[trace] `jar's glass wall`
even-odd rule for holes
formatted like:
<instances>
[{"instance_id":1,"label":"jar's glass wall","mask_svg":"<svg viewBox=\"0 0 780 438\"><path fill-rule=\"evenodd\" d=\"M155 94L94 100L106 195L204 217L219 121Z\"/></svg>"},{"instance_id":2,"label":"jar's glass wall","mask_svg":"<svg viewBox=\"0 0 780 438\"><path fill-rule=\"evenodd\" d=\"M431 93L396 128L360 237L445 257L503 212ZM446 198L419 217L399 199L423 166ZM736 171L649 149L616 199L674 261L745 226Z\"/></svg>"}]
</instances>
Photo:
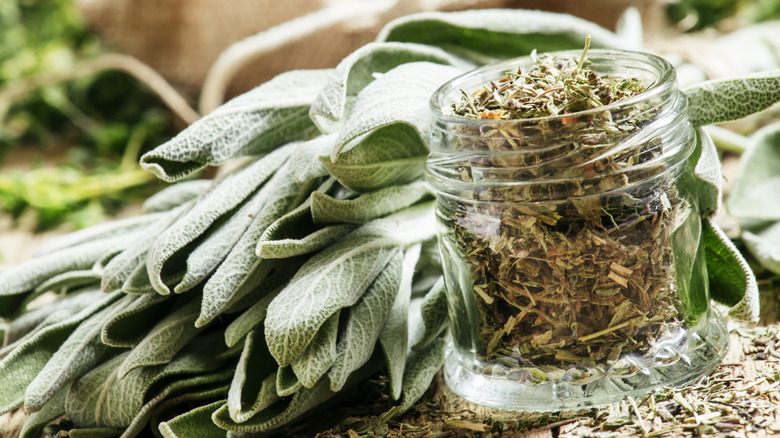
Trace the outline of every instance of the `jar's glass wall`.
<instances>
[{"instance_id":1,"label":"jar's glass wall","mask_svg":"<svg viewBox=\"0 0 780 438\"><path fill-rule=\"evenodd\" d=\"M571 115L525 120L480 120L448 115L448 107L464 90L487 83L518 64L528 66L533 59L515 60L480 70L448 83L433 97L433 147L425 175L436 193L439 242L452 322L453 341L445 367L445 379L454 391L474 401L501 408L531 410L574 408L606 403L662 385L679 383L714 366L723 353L726 340L720 318L710 313L706 271L700 239L700 216L690 188L691 174L687 161L695 146L695 135L687 120L685 99L676 87L673 69L660 58L628 52L601 52L591 55L594 69L605 75L631 75L646 83L647 91L618 104Z\"/></svg>"}]
</instances>

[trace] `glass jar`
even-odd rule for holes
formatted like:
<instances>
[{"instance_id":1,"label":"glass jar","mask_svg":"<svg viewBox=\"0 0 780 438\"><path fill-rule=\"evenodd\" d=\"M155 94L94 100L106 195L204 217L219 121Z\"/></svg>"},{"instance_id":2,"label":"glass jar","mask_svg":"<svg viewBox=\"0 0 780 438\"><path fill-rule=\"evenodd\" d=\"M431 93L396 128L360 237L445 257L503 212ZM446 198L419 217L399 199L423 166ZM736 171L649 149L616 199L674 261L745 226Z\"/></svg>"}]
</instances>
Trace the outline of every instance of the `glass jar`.
<instances>
[{"instance_id":1,"label":"glass jar","mask_svg":"<svg viewBox=\"0 0 780 438\"><path fill-rule=\"evenodd\" d=\"M433 117L431 151L426 166L426 178L437 196L437 227L453 335L444 368L447 385L457 394L473 402L501 409L532 411L580 409L619 401L629 395L638 397L658 387L682 384L714 369L726 351L728 339L722 317L710 309L700 218L692 186L693 177L689 159L696 146L694 131L686 116L687 101L677 86L674 68L660 57L634 52L595 50L588 52L589 68L604 76L637 78L646 90L628 99L599 108L551 117L516 120L479 119L456 115L451 108L463 95L518 70L529 71L536 61L528 56L476 69L443 85L431 99ZM560 52L552 55L562 58L579 58L580 52Z\"/></svg>"}]
</instances>

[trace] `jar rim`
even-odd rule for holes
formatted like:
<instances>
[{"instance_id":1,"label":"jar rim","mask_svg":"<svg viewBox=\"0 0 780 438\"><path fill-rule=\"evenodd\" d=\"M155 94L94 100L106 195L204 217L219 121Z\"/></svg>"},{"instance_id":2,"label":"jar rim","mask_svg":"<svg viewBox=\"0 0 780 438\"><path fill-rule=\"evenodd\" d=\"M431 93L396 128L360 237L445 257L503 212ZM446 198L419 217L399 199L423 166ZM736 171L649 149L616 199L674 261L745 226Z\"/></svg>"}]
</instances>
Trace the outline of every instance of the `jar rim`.
<instances>
[{"instance_id":1,"label":"jar rim","mask_svg":"<svg viewBox=\"0 0 780 438\"><path fill-rule=\"evenodd\" d=\"M499 75L515 69L519 66L535 62L531 55L509 59L501 62L478 67L445 83L434 92L429 102L433 115L437 121L445 123L456 123L461 125L492 126L498 127L507 124L529 123L534 124L560 120L566 118L584 116L635 105L640 102L661 96L672 91L672 87L676 88L676 73L670 62L661 57L645 52L610 49L590 49L587 59L592 62L599 60L608 60L618 66L623 65L630 66L629 61L653 68L657 71L657 79L643 91L631 97L600 107L570 113L541 117L522 119L486 119L467 117L443 110L455 102L452 95L460 91L464 85L475 82L471 85L482 85L481 81L477 83L475 79L482 75L499 73ZM575 50L547 52L540 55L576 59L583 52Z\"/></svg>"}]
</instances>

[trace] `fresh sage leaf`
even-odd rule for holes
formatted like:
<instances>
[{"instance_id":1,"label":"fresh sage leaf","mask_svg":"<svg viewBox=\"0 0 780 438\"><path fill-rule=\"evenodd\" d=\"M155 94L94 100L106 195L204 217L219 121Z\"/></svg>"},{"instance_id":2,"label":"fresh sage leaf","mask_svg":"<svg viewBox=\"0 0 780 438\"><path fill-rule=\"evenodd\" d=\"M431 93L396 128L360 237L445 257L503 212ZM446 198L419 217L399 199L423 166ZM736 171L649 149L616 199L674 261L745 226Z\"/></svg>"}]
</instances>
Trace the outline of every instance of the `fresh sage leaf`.
<instances>
[{"instance_id":1,"label":"fresh sage leaf","mask_svg":"<svg viewBox=\"0 0 780 438\"><path fill-rule=\"evenodd\" d=\"M387 363L387 371L390 382L390 395L395 401L401 397L403 378L406 362L409 342L408 311L411 294L412 281L415 267L419 259L420 253L420 245L414 245L405 252L403 258L400 287L393 303L385 324L380 334L379 341Z\"/></svg>"},{"instance_id":2,"label":"fresh sage leaf","mask_svg":"<svg viewBox=\"0 0 780 438\"><path fill-rule=\"evenodd\" d=\"M428 114L430 97L435 90L445 82L463 72L458 68L425 62L404 64L389 71L367 86L358 94L354 109L344 122L344 126L339 132L334 149L331 152L331 162L338 163L339 153L353 147L360 147L360 144L350 144L356 139L380 128L397 124L404 124L415 128L420 137L417 142L425 143L430 130Z\"/></svg>"},{"instance_id":3,"label":"fresh sage leaf","mask_svg":"<svg viewBox=\"0 0 780 438\"><path fill-rule=\"evenodd\" d=\"M265 241L259 241L257 247L257 254L260 258L269 259L283 259L293 257L318 251L339 240L354 230L355 226L347 224L328 226L314 232L300 239L288 239Z\"/></svg>"},{"instance_id":4,"label":"fresh sage leaf","mask_svg":"<svg viewBox=\"0 0 780 438\"><path fill-rule=\"evenodd\" d=\"M213 184L213 180L199 179L193 180L181 181L171 185L146 199L143 203L142 207L143 211L150 213L168 211L194 200L207 191Z\"/></svg>"},{"instance_id":5,"label":"fresh sage leaf","mask_svg":"<svg viewBox=\"0 0 780 438\"><path fill-rule=\"evenodd\" d=\"M710 219L704 219L702 225L702 237L705 250L706 263L711 295L713 299L731 307L729 315L737 319L755 322L759 320L759 292L756 278L743 256L721 229Z\"/></svg>"},{"instance_id":6,"label":"fresh sage leaf","mask_svg":"<svg viewBox=\"0 0 780 438\"><path fill-rule=\"evenodd\" d=\"M742 234L742 238L747 248L760 264L762 266L772 272L780 274L780 222L775 222L768 226L749 230L744 230Z\"/></svg>"},{"instance_id":7,"label":"fresh sage leaf","mask_svg":"<svg viewBox=\"0 0 780 438\"><path fill-rule=\"evenodd\" d=\"M444 363L446 342L444 338L440 337L426 347L417 354L413 356L404 374L402 389L403 397L399 405L391 409L390 414L392 416L400 415L412 407L424 394L430 385L433 379Z\"/></svg>"},{"instance_id":8,"label":"fresh sage leaf","mask_svg":"<svg viewBox=\"0 0 780 438\"><path fill-rule=\"evenodd\" d=\"M123 309L132 301L133 297L125 296L81 322L53 355L46 365L26 388L24 407L27 412L37 412L59 391L67 384L90 370L108 355L112 353L112 347L102 344L100 334L104 323L119 311Z\"/></svg>"},{"instance_id":9,"label":"fresh sage leaf","mask_svg":"<svg viewBox=\"0 0 780 438\"><path fill-rule=\"evenodd\" d=\"M412 343L412 350L418 350L425 347L432 342L445 330L449 323L446 292L444 285L443 277L439 277L439 279L426 295L420 309L424 326L424 330L420 337L415 339Z\"/></svg>"},{"instance_id":10,"label":"fresh sage leaf","mask_svg":"<svg viewBox=\"0 0 780 438\"><path fill-rule=\"evenodd\" d=\"M20 294L30 291L51 278L57 275L76 270L85 270L91 268L97 259L106 253L128 244L134 236L122 235L96 241L90 241L35 258L23 263L0 272L0 295L11 295Z\"/></svg>"},{"instance_id":11,"label":"fresh sage leaf","mask_svg":"<svg viewBox=\"0 0 780 438\"><path fill-rule=\"evenodd\" d=\"M54 276L48 280L36 287L32 294L37 296L46 292L53 292L59 294L65 294L75 289L82 289L88 286L99 284L102 276L92 268L87 270L80 270L70 271Z\"/></svg>"},{"instance_id":12,"label":"fresh sage leaf","mask_svg":"<svg viewBox=\"0 0 780 438\"><path fill-rule=\"evenodd\" d=\"M192 299L165 317L131 350L129 355L118 369L118 378L123 379L134 369L169 363L178 352L204 329L194 327L194 323L200 311L200 304L197 299Z\"/></svg>"},{"instance_id":13,"label":"fresh sage leaf","mask_svg":"<svg viewBox=\"0 0 780 438\"><path fill-rule=\"evenodd\" d=\"M69 318L47 326L12 350L0 363L0 375L4 376L4 384L0 386L0 414L5 413L22 405L27 387L36 377L75 329L88 318L114 302L120 297L120 293L113 293L98 300Z\"/></svg>"},{"instance_id":14,"label":"fresh sage leaf","mask_svg":"<svg viewBox=\"0 0 780 438\"><path fill-rule=\"evenodd\" d=\"M276 387L276 392L279 397L288 397L296 393L304 387L295 374L291 366L279 367L276 375L276 379L275 383Z\"/></svg>"},{"instance_id":15,"label":"fresh sage leaf","mask_svg":"<svg viewBox=\"0 0 780 438\"><path fill-rule=\"evenodd\" d=\"M103 326L101 333L101 339L104 344L116 347L133 347L139 343L156 322L160 321L173 305L174 300L169 297L156 294L149 294L138 297L125 308L110 318Z\"/></svg>"},{"instance_id":16,"label":"fresh sage leaf","mask_svg":"<svg viewBox=\"0 0 780 438\"><path fill-rule=\"evenodd\" d=\"M314 222L319 224L340 223L348 223L361 224L410 206L430 194L427 184L423 181L417 181L407 185L393 186L364 194L354 199L348 200L339 200L325 194L316 192L311 195L311 212Z\"/></svg>"},{"instance_id":17,"label":"fresh sage leaf","mask_svg":"<svg viewBox=\"0 0 780 438\"><path fill-rule=\"evenodd\" d=\"M289 277L285 273L282 275L270 274L263 283L263 288L268 288L272 291L266 294L254 304L235 319L231 323L225 330L225 341L227 346L232 347L242 339L253 329L265 320L269 304L281 291L285 284L289 281Z\"/></svg>"},{"instance_id":18,"label":"fresh sage leaf","mask_svg":"<svg viewBox=\"0 0 780 438\"><path fill-rule=\"evenodd\" d=\"M70 388L70 382L55 394L41 409L36 412L31 413L23 425L19 433L19 438L39 438L45 435L43 432L46 425L65 414L65 402L66 396Z\"/></svg>"},{"instance_id":19,"label":"fresh sage leaf","mask_svg":"<svg viewBox=\"0 0 780 438\"><path fill-rule=\"evenodd\" d=\"M160 423L158 427L160 432L164 438L189 438L193 437L204 438L226 438L228 432L215 425L211 419L215 411L222 407L226 403L223 401L218 401L205 405L201 406L178 416L170 420Z\"/></svg>"},{"instance_id":20,"label":"fresh sage leaf","mask_svg":"<svg viewBox=\"0 0 780 438\"><path fill-rule=\"evenodd\" d=\"M230 385L223 382L218 382L214 384L189 388L184 392L175 394L167 398L161 403L155 407L149 420L152 431L157 437L163 438L158 426L166 420L170 420L187 412L192 410L194 406L216 403L224 404ZM220 429L211 422L209 416L209 422L212 428ZM225 431L222 431L224 437Z\"/></svg>"},{"instance_id":21,"label":"fresh sage leaf","mask_svg":"<svg viewBox=\"0 0 780 438\"><path fill-rule=\"evenodd\" d=\"M332 149L336 139L336 134L317 137L309 141L298 143L293 154L294 170L297 182L305 182L317 178L327 176L329 172L321 162L318 157L328 155Z\"/></svg>"},{"instance_id":22,"label":"fresh sage leaf","mask_svg":"<svg viewBox=\"0 0 780 438\"><path fill-rule=\"evenodd\" d=\"M278 368L263 339L262 331L253 330L246 336L244 348L235 371L228 395L227 408L231 419L237 423L242 423L246 421L258 412L270 406L279 400L276 388L277 377L276 372Z\"/></svg>"},{"instance_id":23,"label":"fresh sage leaf","mask_svg":"<svg viewBox=\"0 0 780 438\"><path fill-rule=\"evenodd\" d=\"M312 388L328 371L336 360L337 341L339 332L339 320L341 311L337 311L326 320L319 329L309 344L299 357L292 361L291 366L294 373L303 386L307 388Z\"/></svg>"},{"instance_id":24,"label":"fresh sage leaf","mask_svg":"<svg viewBox=\"0 0 780 438\"><path fill-rule=\"evenodd\" d=\"M766 72L761 72L734 78L712 80L694 85L683 90L688 99L689 105L688 118L694 126L702 126L741 119L751 114L759 112L780 101L780 69Z\"/></svg>"},{"instance_id":25,"label":"fresh sage leaf","mask_svg":"<svg viewBox=\"0 0 780 438\"><path fill-rule=\"evenodd\" d=\"M94 428L73 428L68 431L68 438L114 438L119 436L123 432L123 428L103 427L98 427Z\"/></svg>"},{"instance_id":26,"label":"fresh sage leaf","mask_svg":"<svg viewBox=\"0 0 780 438\"><path fill-rule=\"evenodd\" d=\"M283 73L270 81L228 102L187 128L168 142L143 155L140 162L142 167L164 181L176 181L208 165L218 165L231 158L265 153L289 142L306 139L314 133L315 128L308 115L309 107L332 73L332 70L302 70Z\"/></svg>"},{"instance_id":27,"label":"fresh sage leaf","mask_svg":"<svg viewBox=\"0 0 780 438\"><path fill-rule=\"evenodd\" d=\"M373 229L367 228L356 230L338 242L312 257L296 274L288 285L269 305L265 326L266 341L272 354L280 366L287 366L297 359L309 344L325 321L340 309L354 305L393 256L399 250L396 241L384 237Z\"/></svg>"},{"instance_id":28,"label":"fresh sage leaf","mask_svg":"<svg viewBox=\"0 0 780 438\"><path fill-rule=\"evenodd\" d=\"M192 208L180 217L159 236L149 251L147 266L151 281L158 293L167 294L171 291L162 281L164 265L176 254L203 234L218 219L238 206L258 187L274 175L281 165L287 161L292 151L291 147L283 147L234 172L230 173L199 199ZM267 183L272 184L273 178Z\"/></svg>"},{"instance_id":29,"label":"fresh sage leaf","mask_svg":"<svg viewBox=\"0 0 780 438\"><path fill-rule=\"evenodd\" d=\"M474 65L461 60L438 48L419 44L388 42L368 43L342 60L336 69L335 73L325 85L311 107L310 116L314 122L322 132L330 133L338 131L339 123L350 110L358 93L375 79L377 75L382 74L400 65L412 62L429 62L457 66L465 70L475 67Z\"/></svg>"},{"instance_id":30,"label":"fresh sage leaf","mask_svg":"<svg viewBox=\"0 0 780 438\"><path fill-rule=\"evenodd\" d=\"M426 12L410 15L393 20L380 31L376 40L410 42L438 46L451 51L456 49L460 56L470 55L473 59L487 63L495 60L528 55L533 49L542 52L572 49L581 49L585 36L591 35L591 47L628 49L627 43L615 34L591 22L566 14L514 9L486 9L457 12Z\"/></svg>"},{"instance_id":31,"label":"fresh sage leaf","mask_svg":"<svg viewBox=\"0 0 780 438\"><path fill-rule=\"evenodd\" d=\"M780 124L773 124L755 133L752 137L752 146L740 158L740 166L727 200L727 207L730 214L741 219L772 220L780 220L780 171Z\"/></svg>"},{"instance_id":32,"label":"fresh sage leaf","mask_svg":"<svg viewBox=\"0 0 780 438\"><path fill-rule=\"evenodd\" d=\"M288 161L268 183L269 187L275 187L264 206L221 264L204 286L201 313L195 325L203 326L229 307L231 303L236 301L256 287L270 270L271 264L256 255L256 245L261 236L272 223L300 205L309 195L312 189L310 183L297 183L292 172L292 163Z\"/></svg>"},{"instance_id":33,"label":"fresh sage leaf","mask_svg":"<svg viewBox=\"0 0 780 438\"><path fill-rule=\"evenodd\" d=\"M352 372L356 371L368 362L375 350L377 341L383 328L400 288L401 282L403 257L401 253L397 253L388 263L356 304L350 308L346 325L337 347L337 356L332 368L328 373L331 391L338 392L343 388Z\"/></svg>"}]
</instances>

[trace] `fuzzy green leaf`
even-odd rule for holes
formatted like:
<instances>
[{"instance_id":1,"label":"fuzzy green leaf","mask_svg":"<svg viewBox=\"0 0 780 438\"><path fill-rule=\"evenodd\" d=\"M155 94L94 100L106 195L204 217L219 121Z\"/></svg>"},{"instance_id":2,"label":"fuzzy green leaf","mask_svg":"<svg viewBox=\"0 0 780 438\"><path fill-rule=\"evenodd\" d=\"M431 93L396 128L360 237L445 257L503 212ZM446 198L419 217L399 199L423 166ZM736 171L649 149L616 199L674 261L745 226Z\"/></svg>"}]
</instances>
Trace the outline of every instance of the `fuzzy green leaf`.
<instances>
[{"instance_id":1,"label":"fuzzy green leaf","mask_svg":"<svg viewBox=\"0 0 780 438\"><path fill-rule=\"evenodd\" d=\"M291 366L294 373L303 386L307 388L312 388L328 371L336 360L337 352L337 342L339 331L339 318L342 311L337 311L326 320L319 329L309 344L299 357L292 361Z\"/></svg>"},{"instance_id":2,"label":"fuzzy green leaf","mask_svg":"<svg viewBox=\"0 0 780 438\"><path fill-rule=\"evenodd\" d=\"M101 333L101 341L107 345L118 347L132 347L138 344L146 334L170 309L174 302L170 297L157 294L148 294L137 298L132 303L108 320L103 326Z\"/></svg>"},{"instance_id":3,"label":"fuzzy green leaf","mask_svg":"<svg viewBox=\"0 0 780 438\"><path fill-rule=\"evenodd\" d=\"M739 120L751 114L759 112L780 101L780 69L766 72L760 72L740 77L714 80L697 84L684 90L689 102L688 118L694 126L702 126L729 121Z\"/></svg>"},{"instance_id":4,"label":"fuzzy green leaf","mask_svg":"<svg viewBox=\"0 0 780 438\"><path fill-rule=\"evenodd\" d=\"M346 224L325 227L310 234L300 239L286 239L266 241L261 240L257 246L257 255L262 258L267 259L282 259L289 258L318 251L339 240L351 232L356 228L352 225Z\"/></svg>"},{"instance_id":5,"label":"fuzzy green leaf","mask_svg":"<svg viewBox=\"0 0 780 438\"><path fill-rule=\"evenodd\" d=\"M274 185L272 176L288 159L293 149L288 146L279 149L229 174L218 183L214 185L210 191L199 198L192 208L179 218L158 237L149 251L147 266L151 281L158 293L166 294L171 292L162 280L164 266L172 257L201 236L218 219L235 208L251 195L259 186L268 180L267 184Z\"/></svg>"},{"instance_id":6,"label":"fuzzy green leaf","mask_svg":"<svg viewBox=\"0 0 780 438\"><path fill-rule=\"evenodd\" d=\"M227 406L231 420L240 423L246 421L258 412L279 400L276 389L276 372L278 368L262 338L262 331L253 330L246 337L243 350L234 374L228 395Z\"/></svg>"},{"instance_id":7,"label":"fuzzy green leaf","mask_svg":"<svg viewBox=\"0 0 780 438\"><path fill-rule=\"evenodd\" d=\"M763 267L775 273L780 274L780 222L776 222L768 226L760 227L754 227L754 229L743 231L742 237L749 251Z\"/></svg>"},{"instance_id":8,"label":"fuzzy green leaf","mask_svg":"<svg viewBox=\"0 0 780 438\"><path fill-rule=\"evenodd\" d=\"M70 382L62 388L38 411L30 414L19 433L19 438L39 438L43 436L44 427L61 416L65 414L65 400L70 388Z\"/></svg>"},{"instance_id":9,"label":"fuzzy green leaf","mask_svg":"<svg viewBox=\"0 0 780 438\"><path fill-rule=\"evenodd\" d=\"M311 199L311 211L314 222L323 224L334 223L352 223L359 224L364 223L410 206L430 194L427 184L422 181L417 181L407 185L392 186L362 195L354 199L348 200L339 200L322 193L313 193Z\"/></svg>"},{"instance_id":10,"label":"fuzzy green leaf","mask_svg":"<svg viewBox=\"0 0 780 438\"><path fill-rule=\"evenodd\" d=\"M264 153L290 142L309 138L316 129L308 116L309 107L331 74L333 70L304 70L283 73L270 81L228 102L190 126L168 142L141 156L141 166L165 181L176 181L208 165L217 165L231 158Z\"/></svg>"},{"instance_id":11,"label":"fuzzy green leaf","mask_svg":"<svg viewBox=\"0 0 780 438\"><path fill-rule=\"evenodd\" d=\"M52 277L35 288L32 295L39 295L48 292L52 292L60 294L64 294L75 289L81 289L88 286L99 284L101 280L101 274L92 268L85 270L77 270L65 272Z\"/></svg>"},{"instance_id":12,"label":"fuzzy green leaf","mask_svg":"<svg viewBox=\"0 0 780 438\"><path fill-rule=\"evenodd\" d=\"M395 401L401 396L403 377L405 368L409 342L408 313L414 271L420 255L421 245L415 245L406 251L403 258L400 286L385 324L380 335L379 341L387 362L388 375L390 380L390 395Z\"/></svg>"},{"instance_id":13,"label":"fuzzy green leaf","mask_svg":"<svg viewBox=\"0 0 780 438\"><path fill-rule=\"evenodd\" d=\"M230 347L234 346L252 330L265 320L269 304L281 291L284 286L289 280L289 276L285 275L278 275L275 273L268 276L263 283L262 288L267 288L268 292L254 304L235 319L225 330L225 343Z\"/></svg>"},{"instance_id":14,"label":"fuzzy green leaf","mask_svg":"<svg viewBox=\"0 0 780 438\"><path fill-rule=\"evenodd\" d=\"M376 75L384 73L403 64L413 62L429 62L457 66L465 70L473 68L473 64L465 62L438 48L417 44L388 42L370 43L360 48L342 60L336 69L335 73L326 84L312 105L309 115L322 132L336 132L339 127L339 123L350 110L358 93L375 79Z\"/></svg>"},{"instance_id":15,"label":"fuzzy green leaf","mask_svg":"<svg viewBox=\"0 0 780 438\"><path fill-rule=\"evenodd\" d=\"M303 182L320 177L328 176L328 172L319 159L320 156L328 155L332 149L336 139L336 134L324 136L320 136L309 141L300 143L296 146L293 157L295 177L298 182Z\"/></svg>"},{"instance_id":16,"label":"fuzzy green leaf","mask_svg":"<svg viewBox=\"0 0 780 438\"><path fill-rule=\"evenodd\" d=\"M214 424L211 418L215 411L222 407L226 403L223 401L218 401L213 403L201 406L194 409L165 422L159 423L159 430L164 438L190 438L194 437L203 438L226 438L228 431L221 429Z\"/></svg>"},{"instance_id":17,"label":"fuzzy green leaf","mask_svg":"<svg viewBox=\"0 0 780 438\"><path fill-rule=\"evenodd\" d=\"M213 183L213 180L199 179L194 180L181 181L171 185L151 196L145 200L142 207L145 212L151 213L168 211L195 199L207 191Z\"/></svg>"},{"instance_id":18,"label":"fuzzy green leaf","mask_svg":"<svg viewBox=\"0 0 780 438\"><path fill-rule=\"evenodd\" d=\"M487 63L499 58L503 59L527 55L535 49L541 52L572 49L581 49L586 35L591 35L592 41L591 46L595 48L608 48L631 49L615 34L588 21L566 14L514 9L488 9L457 12L426 12L395 19L385 26L377 37L377 41L403 41L442 47L447 50Z\"/></svg>"},{"instance_id":19,"label":"fuzzy green leaf","mask_svg":"<svg viewBox=\"0 0 780 438\"><path fill-rule=\"evenodd\" d=\"M364 365L371 357L375 350L377 341L399 291L401 283L403 256L398 252L377 277L360 300L349 309L349 316L337 349L337 356L332 368L328 374L331 391L338 392L343 388L350 374Z\"/></svg>"},{"instance_id":20,"label":"fuzzy green leaf","mask_svg":"<svg viewBox=\"0 0 780 438\"><path fill-rule=\"evenodd\" d=\"M412 343L412 350L418 350L423 348L433 341L445 330L449 323L446 292L444 285L443 277L439 277L439 279L425 296L420 308L424 329L420 336Z\"/></svg>"},{"instance_id":21,"label":"fuzzy green leaf","mask_svg":"<svg viewBox=\"0 0 780 438\"><path fill-rule=\"evenodd\" d=\"M780 124L773 124L755 133L752 137L752 146L742 155L738 172L732 186L727 202L728 211L732 215L741 219L772 220L780 220L780 171Z\"/></svg>"},{"instance_id":22,"label":"fuzzy green leaf","mask_svg":"<svg viewBox=\"0 0 780 438\"><path fill-rule=\"evenodd\" d=\"M403 377L403 384L402 389L403 397L400 404L391 410L392 415L399 415L405 412L415 404L423 395L430 385L435 375L442 367L445 357L445 350L446 342L444 338L440 337L423 349L411 359Z\"/></svg>"}]
</instances>

